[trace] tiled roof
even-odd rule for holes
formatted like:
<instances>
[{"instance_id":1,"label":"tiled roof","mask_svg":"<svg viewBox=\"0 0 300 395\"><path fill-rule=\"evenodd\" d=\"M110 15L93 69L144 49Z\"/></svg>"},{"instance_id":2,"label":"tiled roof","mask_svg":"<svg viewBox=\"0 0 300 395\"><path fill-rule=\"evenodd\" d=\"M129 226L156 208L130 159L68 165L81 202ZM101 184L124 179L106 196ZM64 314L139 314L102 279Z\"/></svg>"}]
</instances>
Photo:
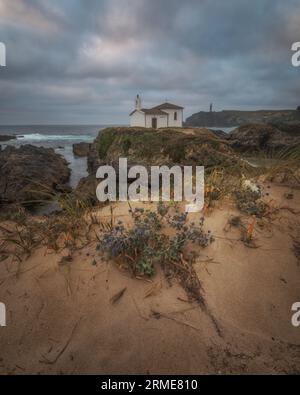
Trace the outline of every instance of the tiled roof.
<instances>
[{"instance_id":1,"label":"tiled roof","mask_svg":"<svg viewBox=\"0 0 300 395\"><path fill-rule=\"evenodd\" d=\"M167 109L177 109L179 110L184 108L185 107L178 106L171 103L166 102L157 106L153 107L153 109L158 109L162 110Z\"/></svg>"},{"instance_id":2,"label":"tiled roof","mask_svg":"<svg viewBox=\"0 0 300 395\"><path fill-rule=\"evenodd\" d=\"M146 114L153 115L169 115L165 112L161 110L173 109L176 110L180 110L184 108L170 103L165 102L167 103L164 103L149 109L146 109L144 108L140 110ZM130 113L130 116L134 114L137 110L136 109Z\"/></svg>"},{"instance_id":3,"label":"tiled roof","mask_svg":"<svg viewBox=\"0 0 300 395\"><path fill-rule=\"evenodd\" d=\"M168 115L167 113L159 109L153 108L149 109L144 109L140 110L147 114L154 115Z\"/></svg>"},{"instance_id":4,"label":"tiled roof","mask_svg":"<svg viewBox=\"0 0 300 395\"><path fill-rule=\"evenodd\" d=\"M167 113L159 109L158 109L152 108L154 109L143 109L139 110L142 112L146 114L153 115L168 115ZM135 109L135 110L130 113L130 117L131 116L137 111L140 111L138 110Z\"/></svg>"}]
</instances>

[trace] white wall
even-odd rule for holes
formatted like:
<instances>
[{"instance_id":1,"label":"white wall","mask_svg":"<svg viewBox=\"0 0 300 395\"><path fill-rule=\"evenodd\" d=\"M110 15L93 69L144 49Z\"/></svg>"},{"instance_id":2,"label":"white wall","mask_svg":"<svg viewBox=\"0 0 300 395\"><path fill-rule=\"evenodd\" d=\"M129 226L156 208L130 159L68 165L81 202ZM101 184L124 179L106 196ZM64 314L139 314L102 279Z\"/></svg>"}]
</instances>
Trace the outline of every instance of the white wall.
<instances>
[{"instance_id":1,"label":"white wall","mask_svg":"<svg viewBox=\"0 0 300 395\"><path fill-rule=\"evenodd\" d=\"M168 109L164 109L163 111L169 114L168 126L171 127L182 127L183 114L183 110L182 109L178 110ZM177 118L176 122L174 119L174 115L176 111L177 113Z\"/></svg>"},{"instance_id":2,"label":"white wall","mask_svg":"<svg viewBox=\"0 0 300 395\"><path fill-rule=\"evenodd\" d=\"M130 126L133 127L145 127L145 114L143 112L137 111L135 113L130 116Z\"/></svg>"},{"instance_id":3,"label":"white wall","mask_svg":"<svg viewBox=\"0 0 300 395\"><path fill-rule=\"evenodd\" d=\"M169 116L165 115L156 115L146 114L146 124L145 121L145 113L137 111L132 115L130 117L130 127L143 127L152 128L152 118L157 118L157 128L174 127L182 127L183 114L183 110L175 110L171 109L169 110L162 110L170 115ZM174 115L177 111L177 121L174 120Z\"/></svg>"},{"instance_id":4,"label":"white wall","mask_svg":"<svg viewBox=\"0 0 300 395\"><path fill-rule=\"evenodd\" d=\"M152 128L152 118L156 118L157 120L157 128L167 127L167 116L165 115L155 115L147 114L146 117L146 127L148 128Z\"/></svg>"}]
</instances>

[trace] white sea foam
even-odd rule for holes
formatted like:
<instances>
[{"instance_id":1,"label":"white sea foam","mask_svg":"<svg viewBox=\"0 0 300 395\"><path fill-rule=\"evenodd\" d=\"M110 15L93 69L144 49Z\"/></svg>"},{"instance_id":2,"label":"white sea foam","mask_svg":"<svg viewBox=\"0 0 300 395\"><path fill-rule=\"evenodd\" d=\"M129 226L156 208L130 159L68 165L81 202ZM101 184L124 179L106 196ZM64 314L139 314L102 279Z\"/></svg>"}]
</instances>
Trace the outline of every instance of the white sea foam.
<instances>
[{"instance_id":1,"label":"white sea foam","mask_svg":"<svg viewBox=\"0 0 300 395\"><path fill-rule=\"evenodd\" d=\"M47 134L33 133L31 134L19 135L17 136L17 140L28 141L52 141L73 140L86 141L90 141L94 139L91 136L87 135L70 135L72 134L66 135L53 135Z\"/></svg>"}]
</instances>

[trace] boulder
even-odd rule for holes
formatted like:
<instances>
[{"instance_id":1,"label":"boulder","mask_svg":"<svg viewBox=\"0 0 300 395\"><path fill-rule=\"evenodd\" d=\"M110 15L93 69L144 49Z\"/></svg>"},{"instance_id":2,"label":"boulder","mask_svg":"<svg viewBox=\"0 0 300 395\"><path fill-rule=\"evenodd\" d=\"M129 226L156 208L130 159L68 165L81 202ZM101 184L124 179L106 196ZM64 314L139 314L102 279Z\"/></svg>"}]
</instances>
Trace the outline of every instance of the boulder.
<instances>
[{"instance_id":1,"label":"boulder","mask_svg":"<svg viewBox=\"0 0 300 395\"><path fill-rule=\"evenodd\" d=\"M93 205L97 203L96 190L98 184L98 180L96 178L95 174L92 174L87 177L81 179L75 191L76 198L82 201L86 204L89 205Z\"/></svg>"},{"instance_id":2,"label":"boulder","mask_svg":"<svg viewBox=\"0 0 300 395\"><path fill-rule=\"evenodd\" d=\"M80 142L81 143L77 143L73 144L73 151L74 155L78 156L79 157L85 157L88 155L90 148L91 144L90 143Z\"/></svg>"},{"instance_id":3,"label":"boulder","mask_svg":"<svg viewBox=\"0 0 300 395\"><path fill-rule=\"evenodd\" d=\"M68 182L70 174L67 161L51 148L36 147L31 145L25 145L18 148L9 146L0 152L0 204L14 203L31 204L39 200L46 200L50 199L50 195L56 192L64 192L69 190Z\"/></svg>"}]
</instances>

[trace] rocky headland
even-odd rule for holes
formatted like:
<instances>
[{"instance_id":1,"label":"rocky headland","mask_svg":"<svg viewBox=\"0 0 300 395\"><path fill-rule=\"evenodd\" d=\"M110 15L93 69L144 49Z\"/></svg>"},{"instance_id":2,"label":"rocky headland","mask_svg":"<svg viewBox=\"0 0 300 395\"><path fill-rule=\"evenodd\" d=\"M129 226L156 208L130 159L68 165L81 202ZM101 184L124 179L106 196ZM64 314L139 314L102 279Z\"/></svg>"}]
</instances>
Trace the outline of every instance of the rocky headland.
<instances>
[{"instance_id":1,"label":"rocky headland","mask_svg":"<svg viewBox=\"0 0 300 395\"><path fill-rule=\"evenodd\" d=\"M233 127L240 126L245 124L254 123L292 124L295 123L300 122L300 112L298 108L297 110L268 110L248 111L226 110L218 112L209 112L201 111L192 115L186 119L185 126L190 127Z\"/></svg>"}]
</instances>

